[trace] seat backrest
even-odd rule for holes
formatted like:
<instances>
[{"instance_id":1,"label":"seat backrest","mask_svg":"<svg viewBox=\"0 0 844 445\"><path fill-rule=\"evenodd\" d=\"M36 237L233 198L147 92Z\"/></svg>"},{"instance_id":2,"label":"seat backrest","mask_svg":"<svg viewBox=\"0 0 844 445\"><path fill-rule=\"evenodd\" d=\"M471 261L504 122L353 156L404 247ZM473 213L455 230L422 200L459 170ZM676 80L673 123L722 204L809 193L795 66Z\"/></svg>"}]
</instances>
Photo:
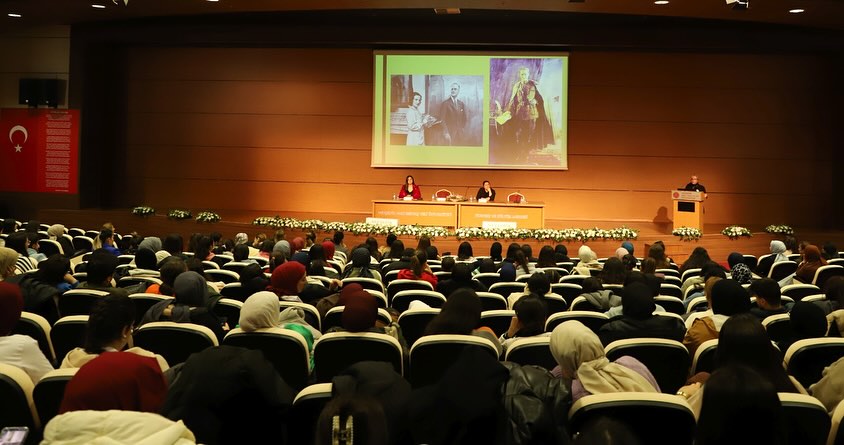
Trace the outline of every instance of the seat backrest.
<instances>
[{"instance_id":1,"label":"seat backrest","mask_svg":"<svg viewBox=\"0 0 844 445\"><path fill-rule=\"evenodd\" d=\"M787 372L801 383L806 388L821 379L823 369L844 356L844 338L814 338L801 340L792 344L785 353L785 361Z\"/></svg>"},{"instance_id":2,"label":"seat backrest","mask_svg":"<svg viewBox=\"0 0 844 445\"><path fill-rule=\"evenodd\" d=\"M481 312L481 325L492 329L496 336L500 336L508 330L512 321L513 317L515 317L515 311L511 310L491 310Z\"/></svg>"},{"instance_id":3,"label":"seat backrest","mask_svg":"<svg viewBox=\"0 0 844 445\"><path fill-rule=\"evenodd\" d=\"M368 289L378 291L384 293L386 290L383 285L381 281L373 278L357 277L352 277L341 280L344 286L349 283L357 283L361 285L364 289Z\"/></svg>"},{"instance_id":4,"label":"seat backrest","mask_svg":"<svg viewBox=\"0 0 844 445\"><path fill-rule=\"evenodd\" d=\"M770 269L767 276L775 280L775 281L779 281L796 272L798 267L798 263L791 261L782 261L773 264Z\"/></svg>"},{"instance_id":5,"label":"seat backrest","mask_svg":"<svg viewBox=\"0 0 844 445\"><path fill-rule=\"evenodd\" d=\"M422 337L429 322L442 310L438 308L424 309L410 309L402 312L398 319L398 323L401 328L403 336L408 347L412 346L416 340Z\"/></svg>"},{"instance_id":6,"label":"seat backrest","mask_svg":"<svg viewBox=\"0 0 844 445\"><path fill-rule=\"evenodd\" d=\"M662 307L668 312L680 315L684 314L686 310L682 300L679 298L672 296L660 295L654 298L654 303Z\"/></svg>"},{"instance_id":7,"label":"seat backrest","mask_svg":"<svg viewBox=\"0 0 844 445\"><path fill-rule=\"evenodd\" d=\"M401 312L408 309L410 303L414 300L419 300L431 307L441 308L445 304L446 300L445 296L438 292L431 290L403 290L403 291L396 292L392 298L390 306Z\"/></svg>"},{"instance_id":8,"label":"seat backrest","mask_svg":"<svg viewBox=\"0 0 844 445\"><path fill-rule=\"evenodd\" d=\"M48 321L43 316L25 311L21 313L21 317L14 327L12 334L17 334L29 336L37 341L40 349L45 356L51 363L55 363L56 360L54 348L50 337L51 327Z\"/></svg>"},{"instance_id":9,"label":"seat backrest","mask_svg":"<svg viewBox=\"0 0 844 445\"><path fill-rule=\"evenodd\" d=\"M572 311L580 311L601 312L599 308L596 307L583 296L578 296L573 300L569 310Z\"/></svg>"},{"instance_id":10,"label":"seat backrest","mask_svg":"<svg viewBox=\"0 0 844 445\"><path fill-rule=\"evenodd\" d=\"M391 270L382 275L382 279L383 283L386 287L389 283L396 279L401 270Z\"/></svg>"},{"instance_id":11,"label":"seat backrest","mask_svg":"<svg viewBox=\"0 0 844 445\"><path fill-rule=\"evenodd\" d=\"M388 301L386 296L383 292L375 290L369 289L364 288L364 291L376 297L376 300L378 304L379 308L386 308L389 306Z\"/></svg>"},{"instance_id":12,"label":"seat backrest","mask_svg":"<svg viewBox=\"0 0 844 445\"><path fill-rule=\"evenodd\" d=\"M613 361L623 356L631 356L643 363L653 374L663 393L673 394L686 383L687 371L692 363L687 348L679 341L659 338L636 338L615 341L606 346L605 350L608 360Z\"/></svg>"},{"instance_id":13,"label":"seat backrest","mask_svg":"<svg viewBox=\"0 0 844 445\"><path fill-rule=\"evenodd\" d=\"M32 396L34 386L29 376L20 368L10 365L0 363L0 411L0 429L7 427L25 426L30 429L31 435L40 425Z\"/></svg>"},{"instance_id":14,"label":"seat backrest","mask_svg":"<svg viewBox=\"0 0 844 445\"><path fill-rule=\"evenodd\" d=\"M250 263L239 261L234 261L224 264L222 267L223 270L231 271L236 273L239 275L244 268L250 264Z\"/></svg>"},{"instance_id":15,"label":"seat backrest","mask_svg":"<svg viewBox=\"0 0 844 445\"><path fill-rule=\"evenodd\" d=\"M583 282L587 277L584 275L567 275L560 278L560 283L564 283L575 284L582 287Z\"/></svg>"},{"instance_id":16,"label":"seat backrest","mask_svg":"<svg viewBox=\"0 0 844 445\"><path fill-rule=\"evenodd\" d=\"M286 383L297 389L304 388L307 384L310 371L310 355L306 339L299 333L293 330L278 328L270 328L260 329L250 332L246 332L239 328L230 331L223 340L223 345L228 345L263 351L265 357L273 366Z\"/></svg>"},{"instance_id":17,"label":"seat backrest","mask_svg":"<svg viewBox=\"0 0 844 445\"><path fill-rule=\"evenodd\" d=\"M506 298L499 294L490 292L476 292L481 302L482 306L482 311L493 310L500 310L507 309L507 302Z\"/></svg>"},{"instance_id":18,"label":"seat backrest","mask_svg":"<svg viewBox=\"0 0 844 445\"><path fill-rule=\"evenodd\" d=\"M809 395L793 393L778 393L782 408L788 439L787 443L793 444L822 445L826 442L830 431L831 421L826 409L817 399Z\"/></svg>"},{"instance_id":19,"label":"seat backrest","mask_svg":"<svg viewBox=\"0 0 844 445\"><path fill-rule=\"evenodd\" d=\"M693 411L686 401L674 394L640 393L623 392L592 395L583 397L573 404L569 412L570 434L577 434L589 420L601 416L605 416L619 421L627 425L642 444L666 443L664 439L669 438L672 445L692 445L695 429L695 419Z\"/></svg>"},{"instance_id":20,"label":"seat backrest","mask_svg":"<svg viewBox=\"0 0 844 445\"><path fill-rule=\"evenodd\" d=\"M828 445L844 445L844 428L841 428L842 420L844 417L844 400L838 403L831 416L831 426L827 442Z\"/></svg>"},{"instance_id":21,"label":"seat backrest","mask_svg":"<svg viewBox=\"0 0 844 445\"><path fill-rule=\"evenodd\" d=\"M92 238L87 236L75 236L73 239L73 244L74 248L78 251L89 252L93 251L94 242Z\"/></svg>"},{"instance_id":22,"label":"seat backrest","mask_svg":"<svg viewBox=\"0 0 844 445\"><path fill-rule=\"evenodd\" d=\"M516 282L498 282L489 287L488 291L494 293L504 296L506 298L513 293L523 293L526 287L526 283Z\"/></svg>"},{"instance_id":23,"label":"seat backrest","mask_svg":"<svg viewBox=\"0 0 844 445\"><path fill-rule=\"evenodd\" d=\"M812 283L822 289L824 288L826 281L835 276L844 276L844 266L834 264L830 265L828 264L817 269Z\"/></svg>"},{"instance_id":24,"label":"seat backrest","mask_svg":"<svg viewBox=\"0 0 844 445\"><path fill-rule=\"evenodd\" d=\"M247 289L243 287L241 283L236 282L234 283L228 283L220 290L220 294L224 297L240 301L245 301L249 296Z\"/></svg>"},{"instance_id":25,"label":"seat backrest","mask_svg":"<svg viewBox=\"0 0 844 445\"><path fill-rule=\"evenodd\" d=\"M803 297L822 293L821 289L817 286L812 284L791 284L793 285L788 285L781 288L781 293L783 296L787 296L791 298L795 301L801 301Z\"/></svg>"},{"instance_id":26,"label":"seat backrest","mask_svg":"<svg viewBox=\"0 0 844 445\"><path fill-rule=\"evenodd\" d=\"M507 197L507 202L510 203L519 203L526 202L526 201L523 194L516 192L512 192L514 193L510 193Z\"/></svg>"},{"instance_id":27,"label":"seat backrest","mask_svg":"<svg viewBox=\"0 0 844 445\"><path fill-rule=\"evenodd\" d=\"M715 368L715 355L718 343L718 339L704 341L697 349L693 358L691 375L701 372L712 372Z\"/></svg>"},{"instance_id":28,"label":"seat backrest","mask_svg":"<svg viewBox=\"0 0 844 445\"><path fill-rule=\"evenodd\" d=\"M123 255L119 255L118 258L118 264L123 265L129 264L133 262L135 258L135 255L125 254Z\"/></svg>"},{"instance_id":29,"label":"seat backrest","mask_svg":"<svg viewBox=\"0 0 844 445\"><path fill-rule=\"evenodd\" d=\"M58 308L60 316L79 315L88 315L95 304L110 293L109 292L90 289L73 289L60 294L58 300Z\"/></svg>"},{"instance_id":30,"label":"seat backrest","mask_svg":"<svg viewBox=\"0 0 844 445\"><path fill-rule=\"evenodd\" d=\"M702 272L702 268L690 268L683 272L681 276L681 281L685 283L686 280L692 277L700 276Z\"/></svg>"},{"instance_id":31,"label":"seat backrest","mask_svg":"<svg viewBox=\"0 0 844 445\"><path fill-rule=\"evenodd\" d=\"M680 287L674 284L666 283L662 283L660 286L660 295L664 295L671 296L679 298L683 298L683 293Z\"/></svg>"},{"instance_id":32,"label":"seat backrest","mask_svg":"<svg viewBox=\"0 0 844 445\"><path fill-rule=\"evenodd\" d=\"M568 304L565 299L561 296L557 294L552 292L543 296L543 300L546 304L547 310L547 315L549 316L552 314L566 311L568 308Z\"/></svg>"},{"instance_id":33,"label":"seat backrest","mask_svg":"<svg viewBox=\"0 0 844 445\"><path fill-rule=\"evenodd\" d=\"M430 282L422 280L400 279L396 279L387 284L387 296L391 303L392 304L393 297L399 292L409 290L426 290L433 291L434 289Z\"/></svg>"},{"instance_id":34,"label":"seat backrest","mask_svg":"<svg viewBox=\"0 0 844 445\"><path fill-rule=\"evenodd\" d=\"M413 387L417 388L436 383L445 372L457 359L465 347L479 347L488 352L498 360L498 351L494 344L488 339L471 335L455 335L441 334L424 336L416 341L410 350L409 359L409 381Z\"/></svg>"},{"instance_id":35,"label":"seat backrest","mask_svg":"<svg viewBox=\"0 0 844 445\"><path fill-rule=\"evenodd\" d=\"M237 300L225 298L221 298L214 306L213 310L216 315L222 319L223 321L228 323L229 327L233 328L239 324L241 310L243 306L243 302Z\"/></svg>"},{"instance_id":36,"label":"seat backrest","mask_svg":"<svg viewBox=\"0 0 844 445\"><path fill-rule=\"evenodd\" d=\"M139 326L143 317L152 306L162 301L172 299L173 297L158 294L144 293L136 293L129 296L135 307L135 326Z\"/></svg>"},{"instance_id":37,"label":"seat backrest","mask_svg":"<svg viewBox=\"0 0 844 445\"><path fill-rule=\"evenodd\" d=\"M551 290L552 292L562 296L570 307L573 301L573 300L583 292L581 284L569 283L562 283L553 283L551 286Z\"/></svg>"},{"instance_id":38,"label":"seat backrest","mask_svg":"<svg viewBox=\"0 0 844 445\"><path fill-rule=\"evenodd\" d=\"M209 281L219 281L225 283L230 283L239 282L240 278L238 273L230 270L220 269L209 269L204 272L209 277Z\"/></svg>"},{"instance_id":39,"label":"seat backrest","mask_svg":"<svg viewBox=\"0 0 844 445\"><path fill-rule=\"evenodd\" d=\"M792 337L792 327L789 314L785 313L786 314L778 314L767 317L762 321L762 324L765 328L771 341L777 342L777 343L788 340Z\"/></svg>"},{"instance_id":40,"label":"seat backrest","mask_svg":"<svg viewBox=\"0 0 844 445\"><path fill-rule=\"evenodd\" d=\"M140 284L144 284L147 288L148 287L154 284L160 285L164 283L160 278L139 276L125 276L127 277L120 278L117 283L117 287L124 288Z\"/></svg>"},{"instance_id":41,"label":"seat backrest","mask_svg":"<svg viewBox=\"0 0 844 445\"><path fill-rule=\"evenodd\" d=\"M318 383L306 387L297 394L293 402L287 421L289 425L295 425L295 427L288 428L288 443L295 444L310 444L314 443L314 433L317 428L317 421L324 407L332 398L332 383Z\"/></svg>"},{"instance_id":42,"label":"seat backrest","mask_svg":"<svg viewBox=\"0 0 844 445\"><path fill-rule=\"evenodd\" d=\"M516 339L507 348L505 356L505 361L511 361L523 365L534 365L542 367L550 371L557 366L556 360L551 353L550 346L550 337L546 336L535 336Z\"/></svg>"},{"instance_id":43,"label":"seat backrest","mask_svg":"<svg viewBox=\"0 0 844 445\"><path fill-rule=\"evenodd\" d=\"M758 264L758 261L756 256L748 254L744 254L746 255L743 255L743 263L748 266L751 270L755 270Z\"/></svg>"},{"instance_id":44,"label":"seat backrest","mask_svg":"<svg viewBox=\"0 0 844 445\"><path fill-rule=\"evenodd\" d=\"M438 198L447 198L453 194L448 190L446 189L440 189L435 192L435 196Z\"/></svg>"},{"instance_id":45,"label":"seat backrest","mask_svg":"<svg viewBox=\"0 0 844 445\"><path fill-rule=\"evenodd\" d=\"M319 311L312 305L300 302L286 301L279 301L280 311L290 307L294 307L303 310L304 314L304 318L307 323L316 329L321 332L321 317Z\"/></svg>"},{"instance_id":46,"label":"seat backrest","mask_svg":"<svg viewBox=\"0 0 844 445\"><path fill-rule=\"evenodd\" d=\"M686 313L690 314L694 312L706 311L708 307L708 303L705 296L700 296L692 299L687 303L686 308Z\"/></svg>"},{"instance_id":47,"label":"seat backrest","mask_svg":"<svg viewBox=\"0 0 844 445\"><path fill-rule=\"evenodd\" d=\"M501 281L500 273L494 272L486 272L484 273L480 273L473 276L473 278L477 280L487 288L491 287L492 285Z\"/></svg>"},{"instance_id":48,"label":"seat backrest","mask_svg":"<svg viewBox=\"0 0 844 445\"><path fill-rule=\"evenodd\" d=\"M171 366L184 362L192 353L199 352L209 347L218 346L218 341L215 334L207 327L191 323L178 323L166 321L148 323L141 326L133 335L134 345L155 353L162 355Z\"/></svg>"},{"instance_id":49,"label":"seat backrest","mask_svg":"<svg viewBox=\"0 0 844 445\"><path fill-rule=\"evenodd\" d=\"M43 254L49 258L51 256L57 254L63 254L65 253L59 242L53 240L47 239L43 239L39 241L39 252ZM70 255L74 252L68 252L68 255Z\"/></svg>"},{"instance_id":50,"label":"seat backrest","mask_svg":"<svg viewBox=\"0 0 844 445\"><path fill-rule=\"evenodd\" d=\"M63 317L54 324L50 332L51 338L56 355L57 364L61 364L68 352L77 347L84 347L89 315L73 315Z\"/></svg>"},{"instance_id":51,"label":"seat backrest","mask_svg":"<svg viewBox=\"0 0 844 445\"><path fill-rule=\"evenodd\" d=\"M583 311L576 311L572 310L551 315L546 321L545 330L547 332L552 332L556 326L566 321L573 320L578 320L597 334L600 328L610 320L605 314L599 312Z\"/></svg>"},{"instance_id":52,"label":"seat backrest","mask_svg":"<svg viewBox=\"0 0 844 445\"><path fill-rule=\"evenodd\" d=\"M317 382L327 382L349 366L360 361L381 361L391 363L398 374L403 374L403 356L400 342L388 334L336 332L323 335L314 345L314 372Z\"/></svg>"},{"instance_id":53,"label":"seat backrest","mask_svg":"<svg viewBox=\"0 0 844 445\"><path fill-rule=\"evenodd\" d=\"M33 391L33 399L38 415L40 421L45 425L54 417L58 414L67 384L77 372L79 368L64 368L51 371L44 375L35 385Z\"/></svg>"}]
</instances>

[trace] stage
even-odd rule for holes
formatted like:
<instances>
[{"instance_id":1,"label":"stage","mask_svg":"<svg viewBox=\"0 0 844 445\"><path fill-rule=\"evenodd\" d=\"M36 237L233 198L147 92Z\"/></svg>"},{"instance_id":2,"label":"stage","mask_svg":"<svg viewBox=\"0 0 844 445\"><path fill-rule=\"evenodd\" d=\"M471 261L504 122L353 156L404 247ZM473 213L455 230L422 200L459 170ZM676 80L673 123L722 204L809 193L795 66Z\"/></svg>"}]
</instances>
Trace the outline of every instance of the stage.
<instances>
[{"instance_id":1,"label":"stage","mask_svg":"<svg viewBox=\"0 0 844 445\"><path fill-rule=\"evenodd\" d=\"M179 233L187 240L192 233L220 232L224 238L234 238L236 233L245 232L251 239L260 232L272 237L276 229L252 225L253 216L242 212L236 217L229 217L227 213L221 212L222 221L215 223L199 223L192 219L184 220L175 220L159 214L147 217L134 216L130 210L67 210L43 209L38 212L39 222L49 224L60 223L69 228L76 227L88 230L97 230L106 221L113 222L118 233L123 234L137 232L142 236L165 236L169 233ZM770 240L782 238L764 232L764 227L746 226L754 233L752 237L733 240L719 233L725 227L714 225L705 225L701 239L694 241L681 241L678 237L671 235L671 222L662 222L582 219L584 220L546 220L546 228L595 228L610 229L625 226L639 231L638 239L630 241L634 244L636 257L645 256L644 247L658 240L665 242L668 255L681 264L696 246L705 247L714 261L725 262L728 254L734 251L758 256L769 253ZM798 240L807 240L820 246L827 241L832 241L840 250L844 250L844 231L825 231L794 227ZM575 257L581 242L570 242L556 243L551 241L498 239L506 247L510 242L532 245L534 257L543 245L565 244L568 248L570 256ZM587 243L600 257L612 256L622 241L613 240L595 240ZM455 253L461 240L454 237L434 238L434 243L441 253L450 252ZM471 239L475 255L488 255L490 245L497 240L487 239ZM364 241L369 235L346 233L345 242L346 246L353 246ZM303 219L321 219L325 221L337 221L331 215L297 214L288 216ZM303 229L285 229L285 237L289 240L297 236L303 236ZM407 247L415 247L417 241L411 236L399 236ZM365 215L357 219L341 219L346 222L365 221ZM318 239L330 237L332 233L318 233ZM380 245L384 243L385 236L375 236Z\"/></svg>"}]
</instances>

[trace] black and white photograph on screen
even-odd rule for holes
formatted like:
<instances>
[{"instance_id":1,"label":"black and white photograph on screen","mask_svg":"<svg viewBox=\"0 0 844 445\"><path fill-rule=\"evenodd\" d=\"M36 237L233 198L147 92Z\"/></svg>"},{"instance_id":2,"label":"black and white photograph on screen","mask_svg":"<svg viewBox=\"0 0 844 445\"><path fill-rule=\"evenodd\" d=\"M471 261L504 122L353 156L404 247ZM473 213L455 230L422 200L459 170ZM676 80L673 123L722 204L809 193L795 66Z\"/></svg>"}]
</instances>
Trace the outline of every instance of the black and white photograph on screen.
<instances>
[{"instance_id":1,"label":"black and white photograph on screen","mask_svg":"<svg viewBox=\"0 0 844 445\"><path fill-rule=\"evenodd\" d=\"M562 145L563 111L562 59L557 58L492 58L490 62L490 117L489 164L497 165L560 166L563 161Z\"/></svg>"},{"instance_id":2,"label":"black and white photograph on screen","mask_svg":"<svg viewBox=\"0 0 844 445\"><path fill-rule=\"evenodd\" d=\"M483 124L482 115L484 95L484 76L452 75L423 75L392 75L390 90L391 99L390 126L390 141L392 145L423 146L481 146L483 142Z\"/></svg>"}]
</instances>

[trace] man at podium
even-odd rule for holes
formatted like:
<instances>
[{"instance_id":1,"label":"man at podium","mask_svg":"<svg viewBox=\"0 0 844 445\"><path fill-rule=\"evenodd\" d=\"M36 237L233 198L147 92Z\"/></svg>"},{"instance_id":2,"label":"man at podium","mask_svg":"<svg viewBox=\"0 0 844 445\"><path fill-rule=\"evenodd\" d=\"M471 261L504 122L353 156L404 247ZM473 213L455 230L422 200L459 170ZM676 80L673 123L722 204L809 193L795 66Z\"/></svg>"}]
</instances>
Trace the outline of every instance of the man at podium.
<instances>
[{"instance_id":1,"label":"man at podium","mask_svg":"<svg viewBox=\"0 0 844 445\"><path fill-rule=\"evenodd\" d=\"M706 189L702 184L700 184L697 176L693 175L690 179L690 182L681 190L700 192L704 194L704 198L707 198Z\"/></svg>"}]
</instances>

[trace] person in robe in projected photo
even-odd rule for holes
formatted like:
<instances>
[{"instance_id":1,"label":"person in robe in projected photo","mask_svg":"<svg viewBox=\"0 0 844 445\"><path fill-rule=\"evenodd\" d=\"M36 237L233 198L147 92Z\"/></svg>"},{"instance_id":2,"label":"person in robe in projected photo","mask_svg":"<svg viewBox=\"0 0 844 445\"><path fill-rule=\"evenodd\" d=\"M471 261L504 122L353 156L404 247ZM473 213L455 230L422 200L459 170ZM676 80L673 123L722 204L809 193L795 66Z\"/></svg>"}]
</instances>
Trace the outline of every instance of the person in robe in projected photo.
<instances>
[{"instance_id":1,"label":"person in robe in projected photo","mask_svg":"<svg viewBox=\"0 0 844 445\"><path fill-rule=\"evenodd\" d=\"M422 102L422 97L420 93L414 92L412 96L412 101L405 114L407 123L408 130L406 144L408 146L420 146L425 145L425 130L438 122L434 117L428 114L424 114L420 109Z\"/></svg>"},{"instance_id":2,"label":"person in robe in projected photo","mask_svg":"<svg viewBox=\"0 0 844 445\"><path fill-rule=\"evenodd\" d=\"M421 200L422 198L421 192L419 187L416 183L412 175L407 175L405 184L401 188L398 198L405 200Z\"/></svg>"},{"instance_id":3,"label":"person in robe in projected photo","mask_svg":"<svg viewBox=\"0 0 844 445\"><path fill-rule=\"evenodd\" d=\"M704 194L704 198L708 197L705 186L699 183L698 176L694 175L690 177L690 182L681 190L700 192Z\"/></svg>"},{"instance_id":4,"label":"person in robe in projected photo","mask_svg":"<svg viewBox=\"0 0 844 445\"><path fill-rule=\"evenodd\" d=\"M554 144L553 130L545 109L545 102L538 88L538 82L530 78L530 69L522 66L519 70L519 78L513 86L511 97L505 109L505 121L509 119L510 130L517 148L516 161L521 162L526 161L531 150L542 149L549 145Z\"/></svg>"},{"instance_id":5,"label":"person in robe in projected photo","mask_svg":"<svg viewBox=\"0 0 844 445\"><path fill-rule=\"evenodd\" d=\"M482 187L477 191L476 198L478 202L493 202L495 199L496 193L494 189L492 189L489 181L485 180L482 184Z\"/></svg>"}]
</instances>

